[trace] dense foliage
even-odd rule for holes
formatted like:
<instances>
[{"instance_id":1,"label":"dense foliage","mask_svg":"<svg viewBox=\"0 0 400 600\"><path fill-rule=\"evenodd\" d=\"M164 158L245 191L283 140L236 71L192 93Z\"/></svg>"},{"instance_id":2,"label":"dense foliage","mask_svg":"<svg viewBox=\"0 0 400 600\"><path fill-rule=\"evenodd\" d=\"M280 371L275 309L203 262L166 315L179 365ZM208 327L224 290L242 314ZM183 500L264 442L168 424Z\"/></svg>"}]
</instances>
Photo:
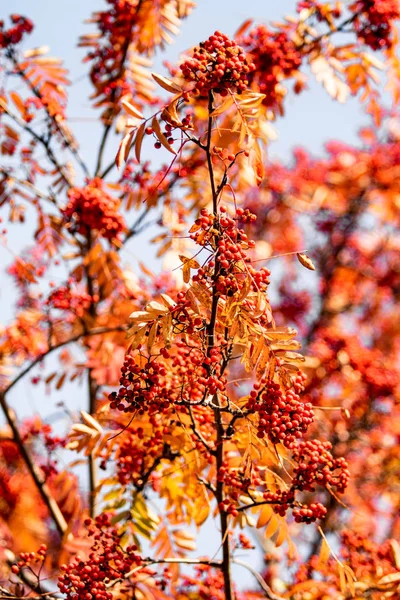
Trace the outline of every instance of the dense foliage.
<instances>
[{"instance_id":1,"label":"dense foliage","mask_svg":"<svg viewBox=\"0 0 400 600\"><path fill-rule=\"evenodd\" d=\"M0 431L0 579L3 598L60 596L69 600L155 599L206 600L397 598L400 592L399 448L400 333L397 307L400 293L400 131L397 119L400 70L397 49L400 8L396 0L358 0L352 3L298 2L296 17L271 26L245 21L233 39L218 30L159 75L151 72L151 55L168 44L195 7L191 0L110 0L90 21L92 30L81 38L99 120L100 140L92 149L97 167L91 173L68 120L68 75L60 60L48 56L46 47L26 50L34 23L16 14L0 24L0 202L3 218L32 238L18 253L4 228L1 243L14 257L7 271L15 283L15 315L1 333L1 404L6 422ZM372 124L360 132L359 147L331 141L322 159L296 149L291 165L270 161L267 148L285 111L288 93L307 93L307 79L314 76L336 102L357 95ZM44 395L65 389L68 431L53 430L44 414L21 418L13 400L13 388L26 379ZM154 243L165 269L156 275L143 258L137 272L126 266L125 247L145 228L158 226ZM80 414L73 414L67 403L76 386L83 390ZM113 163L103 164L115 130L122 138ZM383 103L378 71L385 71L386 87L390 108ZM208 539L207 554L197 548L198 532L204 530ZM141 157L149 144L159 151L152 164ZM240 584L244 568L254 580L254 586Z\"/></svg>"}]
</instances>

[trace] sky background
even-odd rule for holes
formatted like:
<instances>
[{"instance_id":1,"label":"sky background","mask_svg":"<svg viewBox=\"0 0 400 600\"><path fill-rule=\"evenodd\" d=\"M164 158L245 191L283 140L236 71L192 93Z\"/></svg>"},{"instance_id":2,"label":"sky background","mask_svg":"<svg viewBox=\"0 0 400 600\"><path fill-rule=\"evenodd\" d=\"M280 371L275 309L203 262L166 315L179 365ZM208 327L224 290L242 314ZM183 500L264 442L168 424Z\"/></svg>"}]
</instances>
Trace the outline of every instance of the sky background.
<instances>
[{"instance_id":1,"label":"sky background","mask_svg":"<svg viewBox=\"0 0 400 600\"><path fill-rule=\"evenodd\" d=\"M11 3L4 0L0 4L0 18L5 18L9 12L19 13L31 18L35 24L34 32L25 44L25 48L48 45L52 56L63 57L65 66L69 69L72 84L69 90L70 97L68 113L81 147L81 152L93 172L99 141L102 134L102 125L96 118L89 99L92 89L87 75L88 65L81 63L86 51L77 47L78 35L94 30L92 25L82 23L95 10L101 10L106 4L100 0L15 0ZM357 144L357 132L361 126L369 125L370 119L363 113L358 101L352 98L343 106L331 99L321 85L310 79L309 90L298 96L290 96L285 105L287 114L274 125L280 137L270 147L268 156L290 162L293 147L302 146L316 155L322 154L325 141L334 139ZM295 13L296 1L289 0L198 0L198 6L183 23L181 31L174 44L168 47L161 57L157 55L154 62L154 71L167 74L162 61L176 62L182 52L211 35L217 28L231 36L245 19L252 18L259 23L269 23L280 19L285 15ZM55 403L62 399L73 409L86 407L86 392L68 383L61 392L50 396L45 395L43 387L33 388L29 376L14 388L9 399L20 417L37 412L54 420L60 413ZM4 275L4 268L10 261L10 254L0 249L2 280L0 291L1 324L5 324L11 319L13 312L13 295L10 278ZM130 250L133 268L138 258L146 262L154 263L153 252L146 243L154 235L153 231L131 242ZM17 252L27 241L26 230L13 228L9 242ZM106 165L115 156L119 139L115 137L108 146ZM51 372L51 367L58 364L52 360L46 363L46 373ZM205 537L202 542L206 551L207 541Z\"/></svg>"}]
</instances>

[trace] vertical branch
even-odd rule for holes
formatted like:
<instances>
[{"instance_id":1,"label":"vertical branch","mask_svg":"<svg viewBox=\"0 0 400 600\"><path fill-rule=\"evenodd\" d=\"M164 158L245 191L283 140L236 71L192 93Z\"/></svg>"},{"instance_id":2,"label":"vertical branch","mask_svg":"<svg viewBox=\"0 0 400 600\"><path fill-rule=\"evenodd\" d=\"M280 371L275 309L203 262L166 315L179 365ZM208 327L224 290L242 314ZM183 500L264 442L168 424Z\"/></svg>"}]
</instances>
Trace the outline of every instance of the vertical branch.
<instances>
[{"instance_id":1,"label":"vertical branch","mask_svg":"<svg viewBox=\"0 0 400 600\"><path fill-rule=\"evenodd\" d=\"M225 596L226 600L233 600L234 596L231 573L231 553L228 520L228 514L224 511L220 509L220 520L223 557L221 567L223 573ZM213 397L214 412L217 436L216 443L216 469L218 473L223 464L224 456L224 446L225 432L222 419L222 414L218 392ZM219 298L216 283L218 268L216 263L213 277L212 296L212 303L210 321L207 328L207 354L209 354L215 343L215 327L217 318L218 302ZM207 159L212 197L214 218L217 214L218 189L215 184L211 153L212 117L209 116L208 121L207 141L205 148ZM216 500L219 505L224 499L224 482L217 480L216 491ZM208 101L208 110L210 116L213 111L213 95L210 90Z\"/></svg>"},{"instance_id":2,"label":"vertical branch","mask_svg":"<svg viewBox=\"0 0 400 600\"><path fill-rule=\"evenodd\" d=\"M105 149L108 137L110 133L117 112L113 106L110 115L105 126L99 148L95 170L95 177L100 176ZM122 53L121 63L119 71L114 80L116 81L123 76L125 68L125 62L127 58L132 41L132 34L136 18L140 10L143 0L139 0L134 14L132 19L131 28L131 35L125 40L125 44ZM110 103L114 104L117 94L117 85L111 93ZM104 178L108 171L108 168L101 176Z\"/></svg>"},{"instance_id":3,"label":"vertical branch","mask_svg":"<svg viewBox=\"0 0 400 600\"><path fill-rule=\"evenodd\" d=\"M88 457L89 473L89 507L90 515L93 519L95 515L96 495L97 481L97 472L95 458L92 451ZM98 387L92 376L91 369L88 369L88 379L89 401L89 414L94 414L96 411L96 400Z\"/></svg>"},{"instance_id":4,"label":"vertical branch","mask_svg":"<svg viewBox=\"0 0 400 600\"><path fill-rule=\"evenodd\" d=\"M5 393L0 393L0 403L6 418L8 424L12 430L13 438L29 471L42 498L60 534L63 535L67 529L67 524L61 511L57 503L50 493L43 475L29 454L21 437L14 413L7 403Z\"/></svg>"},{"instance_id":5,"label":"vertical branch","mask_svg":"<svg viewBox=\"0 0 400 600\"><path fill-rule=\"evenodd\" d=\"M79 152L77 145L71 141L55 117L51 115L46 105L43 101L43 97L38 87L33 84L28 77L25 70L21 69L14 52L10 51L10 58L14 66L15 72L21 77L32 92L42 103L43 107L45 110L49 119L53 124L55 128L58 132L62 139L64 144L73 155L82 169L86 177L89 177L89 171L82 157Z\"/></svg>"},{"instance_id":6,"label":"vertical branch","mask_svg":"<svg viewBox=\"0 0 400 600\"><path fill-rule=\"evenodd\" d=\"M92 519L95 515L97 478L97 473L95 459L93 450L88 457L89 475L89 511ZM88 405L89 414L94 414L96 411L96 403L98 387L92 375L92 369L88 368L88 385L89 407ZM89 272L88 266L85 269L88 293L91 298L91 303L88 311L94 322L97 313L96 306L93 300L94 290L93 280ZM90 252L92 245L92 232L89 230L87 238L87 253Z\"/></svg>"}]
</instances>

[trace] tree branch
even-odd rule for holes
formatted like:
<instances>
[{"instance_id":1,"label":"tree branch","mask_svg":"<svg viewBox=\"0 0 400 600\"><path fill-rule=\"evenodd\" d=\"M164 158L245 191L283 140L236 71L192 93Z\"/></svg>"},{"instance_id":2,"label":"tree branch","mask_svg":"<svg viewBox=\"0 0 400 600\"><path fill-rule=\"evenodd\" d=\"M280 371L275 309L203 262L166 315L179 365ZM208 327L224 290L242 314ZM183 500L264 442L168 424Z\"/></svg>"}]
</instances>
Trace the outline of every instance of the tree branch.
<instances>
[{"instance_id":1,"label":"tree branch","mask_svg":"<svg viewBox=\"0 0 400 600\"><path fill-rule=\"evenodd\" d=\"M36 465L34 461L29 454L21 437L14 411L7 404L4 391L0 395L0 403L6 418L7 422L11 429L13 434L13 438L18 447L22 457L49 512L60 534L63 535L67 529L67 524L61 511L57 503L53 497L40 470Z\"/></svg>"},{"instance_id":2,"label":"tree branch","mask_svg":"<svg viewBox=\"0 0 400 600\"><path fill-rule=\"evenodd\" d=\"M43 97L38 88L34 85L31 82L26 75L25 71L21 69L15 56L11 55L10 57L17 73L25 82L36 97L41 101L49 119L50 119L61 136L65 145L73 155L84 172L86 177L90 177L89 171L84 161L79 152L78 148L72 144L70 138L69 140L58 122L49 112L43 101Z\"/></svg>"},{"instance_id":3,"label":"tree branch","mask_svg":"<svg viewBox=\"0 0 400 600\"><path fill-rule=\"evenodd\" d=\"M14 440L42 498L49 511L52 518L60 534L63 535L67 529L67 524L59 507L52 495L40 470L36 465L26 448L24 442L21 437L15 413L9 406L6 399L6 394L36 365L52 352L66 345L88 336L99 335L116 331L124 331L124 327L118 327L114 328L101 328L87 332L83 332L50 348L44 353L39 356L24 369L19 374L0 394L0 403L8 424L10 426Z\"/></svg>"},{"instance_id":4,"label":"tree branch","mask_svg":"<svg viewBox=\"0 0 400 600\"><path fill-rule=\"evenodd\" d=\"M73 187L73 182L69 179L69 174L65 172L65 167L59 163L54 153L49 144L43 137L38 134L26 123L21 119L14 113L10 111L5 102L0 99L0 106L5 113L16 123L32 137L43 146L50 161L54 165L61 176L64 180L68 187Z\"/></svg>"},{"instance_id":5,"label":"tree branch","mask_svg":"<svg viewBox=\"0 0 400 600\"><path fill-rule=\"evenodd\" d=\"M266 596L269 600L284 600L284 598L274 593L272 589L268 585L265 581L263 577L250 565L246 562L236 559L232 559L232 563L239 565L247 569L256 579L260 586L263 590L265 592Z\"/></svg>"}]
</instances>

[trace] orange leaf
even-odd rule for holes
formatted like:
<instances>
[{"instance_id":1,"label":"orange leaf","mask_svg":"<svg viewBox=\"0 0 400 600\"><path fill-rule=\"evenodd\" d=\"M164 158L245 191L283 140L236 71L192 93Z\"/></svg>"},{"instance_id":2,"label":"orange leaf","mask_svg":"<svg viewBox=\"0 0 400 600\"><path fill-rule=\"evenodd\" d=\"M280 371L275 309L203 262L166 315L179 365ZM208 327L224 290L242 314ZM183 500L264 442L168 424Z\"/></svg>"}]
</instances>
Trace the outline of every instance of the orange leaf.
<instances>
[{"instance_id":1,"label":"orange leaf","mask_svg":"<svg viewBox=\"0 0 400 600\"><path fill-rule=\"evenodd\" d=\"M128 157L131 146L132 141L134 136L137 130L135 129L126 134L122 140L119 147L116 157L116 164L118 169L125 163Z\"/></svg>"},{"instance_id":2,"label":"orange leaf","mask_svg":"<svg viewBox=\"0 0 400 600\"><path fill-rule=\"evenodd\" d=\"M176 152L169 143L167 139L163 133L162 132L159 124L156 117L154 117L152 121L152 126L153 130L161 144L170 152L175 155L177 154Z\"/></svg>"},{"instance_id":3,"label":"orange leaf","mask_svg":"<svg viewBox=\"0 0 400 600\"><path fill-rule=\"evenodd\" d=\"M144 115L134 106L133 106L128 100L124 99L121 102L121 104L128 113L132 116L139 119L143 119Z\"/></svg>"},{"instance_id":4,"label":"orange leaf","mask_svg":"<svg viewBox=\"0 0 400 600\"><path fill-rule=\"evenodd\" d=\"M141 149L144 135L145 131L145 123L142 123L138 129L135 141L135 156L138 162L140 163L141 153Z\"/></svg>"},{"instance_id":5,"label":"orange leaf","mask_svg":"<svg viewBox=\"0 0 400 600\"><path fill-rule=\"evenodd\" d=\"M17 92L12 92L11 91L10 96L17 108L23 117L25 115L26 111L25 105L22 99Z\"/></svg>"}]
</instances>

